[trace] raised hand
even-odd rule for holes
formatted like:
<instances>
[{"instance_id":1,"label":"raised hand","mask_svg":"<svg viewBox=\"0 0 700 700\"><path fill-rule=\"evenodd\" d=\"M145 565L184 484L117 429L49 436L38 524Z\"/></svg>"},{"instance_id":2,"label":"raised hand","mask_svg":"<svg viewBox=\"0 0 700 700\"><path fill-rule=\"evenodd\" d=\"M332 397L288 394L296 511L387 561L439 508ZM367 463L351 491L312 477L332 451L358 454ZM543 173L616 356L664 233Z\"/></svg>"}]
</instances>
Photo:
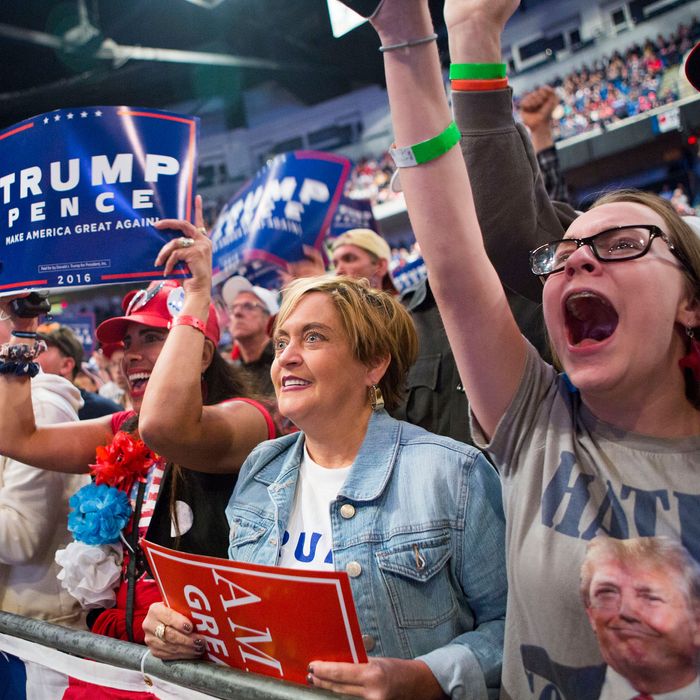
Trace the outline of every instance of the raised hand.
<instances>
[{"instance_id":1,"label":"raised hand","mask_svg":"<svg viewBox=\"0 0 700 700\"><path fill-rule=\"evenodd\" d=\"M448 31L463 23L480 23L485 27L496 29L500 34L508 21L520 4L520 0L445 0L444 15Z\"/></svg>"},{"instance_id":2,"label":"raised hand","mask_svg":"<svg viewBox=\"0 0 700 700\"><path fill-rule=\"evenodd\" d=\"M539 152L554 145L552 126L552 114L559 101L555 91L552 87L545 85L529 93L522 98L519 109L521 120L530 131L531 139L536 152Z\"/></svg>"},{"instance_id":3,"label":"raised hand","mask_svg":"<svg viewBox=\"0 0 700 700\"><path fill-rule=\"evenodd\" d=\"M559 102L558 98L555 91L551 86L545 85L534 90L521 98L519 108L519 113L522 121L532 132L543 127L549 128L553 111Z\"/></svg>"},{"instance_id":4,"label":"raised hand","mask_svg":"<svg viewBox=\"0 0 700 700\"><path fill-rule=\"evenodd\" d=\"M501 62L501 48L500 37L507 22L519 6L521 0L445 0L444 16L449 38L450 58L453 63L486 62Z\"/></svg>"},{"instance_id":5,"label":"raised hand","mask_svg":"<svg viewBox=\"0 0 700 700\"><path fill-rule=\"evenodd\" d=\"M212 245L205 229L202 212L202 201L199 195L195 198L195 209L194 224L182 219L162 219L156 223L155 227L161 230L172 229L180 231L183 235L170 241L162 247L155 261L155 266L164 266L164 275L170 274L178 262L185 262L193 276L184 281L183 285L187 293L203 293L210 294L212 271Z\"/></svg>"}]
</instances>

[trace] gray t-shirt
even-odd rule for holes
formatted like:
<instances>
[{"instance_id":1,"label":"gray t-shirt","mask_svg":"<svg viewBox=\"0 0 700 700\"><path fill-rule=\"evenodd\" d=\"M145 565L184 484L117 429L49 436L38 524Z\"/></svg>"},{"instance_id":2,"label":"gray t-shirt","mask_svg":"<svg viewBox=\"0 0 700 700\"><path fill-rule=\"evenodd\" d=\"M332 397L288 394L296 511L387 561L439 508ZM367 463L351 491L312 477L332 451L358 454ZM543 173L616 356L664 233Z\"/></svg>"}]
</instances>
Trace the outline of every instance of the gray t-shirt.
<instances>
[{"instance_id":1,"label":"gray t-shirt","mask_svg":"<svg viewBox=\"0 0 700 700\"><path fill-rule=\"evenodd\" d=\"M623 431L596 419L581 402L579 393L529 346L526 367L514 400L501 420L489 444L472 416L475 443L489 452L501 475L506 516L506 539L509 586L506 627L502 699L561 698L576 700L598 697L606 671L579 594L579 574L588 540L603 533L615 538L666 535L679 539L700 562L700 437L680 439L656 439Z\"/></svg>"}]
</instances>

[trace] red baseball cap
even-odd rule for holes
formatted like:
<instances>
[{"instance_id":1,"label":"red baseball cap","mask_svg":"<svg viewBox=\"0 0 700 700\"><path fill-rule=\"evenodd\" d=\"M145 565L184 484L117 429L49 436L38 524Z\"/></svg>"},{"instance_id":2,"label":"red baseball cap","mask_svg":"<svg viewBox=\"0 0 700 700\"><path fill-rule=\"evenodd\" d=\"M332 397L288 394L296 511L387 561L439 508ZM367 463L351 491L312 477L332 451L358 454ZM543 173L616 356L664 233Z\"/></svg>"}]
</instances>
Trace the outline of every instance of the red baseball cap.
<instances>
[{"instance_id":1,"label":"red baseball cap","mask_svg":"<svg viewBox=\"0 0 700 700\"><path fill-rule=\"evenodd\" d=\"M96 330L97 337L101 344L119 343L123 340L127 327L132 322L152 327L169 329L174 318L178 316L182 308L185 294L184 290L176 281L165 280L151 283L146 289L130 291L122 300L122 306L126 315L109 319L100 324ZM214 305L210 304L205 336L217 346L220 338L220 331Z\"/></svg>"}]
</instances>

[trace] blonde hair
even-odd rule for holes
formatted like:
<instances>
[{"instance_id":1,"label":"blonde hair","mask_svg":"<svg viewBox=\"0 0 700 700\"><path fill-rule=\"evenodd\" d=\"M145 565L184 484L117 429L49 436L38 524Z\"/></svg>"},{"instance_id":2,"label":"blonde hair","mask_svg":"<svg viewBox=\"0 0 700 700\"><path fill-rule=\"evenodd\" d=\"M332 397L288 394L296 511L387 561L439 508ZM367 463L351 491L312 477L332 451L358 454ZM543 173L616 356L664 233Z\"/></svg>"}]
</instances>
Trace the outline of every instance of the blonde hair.
<instances>
[{"instance_id":1,"label":"blonde hair","mask_svg":"<svg viewBox=\"0 0 700 700\"><path fill-rule=\"evenodd\" d=\"M683 583L688 604L696 608L700 608L700 566L681 543L665 536L632 538L624 540L615 539L605 536L598 536L588 544L586 555L581 568L580 593L586 607L590 607L590 587L596 566L603 560L614 559L623 566L636 565L657 569L665 572L670 569L675 572Z\"/></svg>"},{"instance_id":2,"label":"blonde hair","mask_svg":"<svg viewBox=\"0 0 700 700\"><path fill-rule=\"evenodd\" d=\"M296 279L284 288L281 306L275 324L275 328L284 323L305 295L315 292L326 294L332 301L339 315L343 329L349 341L354 357L364 365L370 367L383 358L390 357L389 366L378 384L382 392L387 410L394 410L403 401L407 372L417 357L418 341L414 324L408 312L391 294L371 287L367 280L345 276L323 275L314 277Z\"/></svg>"}]
</instances>

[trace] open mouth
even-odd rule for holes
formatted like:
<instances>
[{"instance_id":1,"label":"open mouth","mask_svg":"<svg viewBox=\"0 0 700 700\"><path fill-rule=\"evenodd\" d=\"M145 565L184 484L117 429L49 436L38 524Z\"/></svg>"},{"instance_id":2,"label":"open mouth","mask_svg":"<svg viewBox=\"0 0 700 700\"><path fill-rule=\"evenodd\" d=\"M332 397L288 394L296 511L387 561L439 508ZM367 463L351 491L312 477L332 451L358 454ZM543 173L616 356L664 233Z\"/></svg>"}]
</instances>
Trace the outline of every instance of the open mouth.
<instances>
[{"instance_id":1,"label":"open mouth","mask_svg":"<svg viewBox=\"0 0 700 700\"><path fill-rule=\"evenodd\" d=\"M145 390L145 387L150 377L150 373L144 372L139 372L137 373L133 373L128 376L129 383L132 391L137 393Z\"/></svg>"},{"instance_id":2,"label":"open mouth","mask_svg":"<svg viewBox=\"0 0 700 700\"><path fill-rule=\"evenodd\" d=\"M582 291L571 294L565 301L565 320L569 341L573 346L577 346L604 341L614 333L618 324L618 315L612 304L604 298L590 291Z\"/></svg>"}]
</instances>

